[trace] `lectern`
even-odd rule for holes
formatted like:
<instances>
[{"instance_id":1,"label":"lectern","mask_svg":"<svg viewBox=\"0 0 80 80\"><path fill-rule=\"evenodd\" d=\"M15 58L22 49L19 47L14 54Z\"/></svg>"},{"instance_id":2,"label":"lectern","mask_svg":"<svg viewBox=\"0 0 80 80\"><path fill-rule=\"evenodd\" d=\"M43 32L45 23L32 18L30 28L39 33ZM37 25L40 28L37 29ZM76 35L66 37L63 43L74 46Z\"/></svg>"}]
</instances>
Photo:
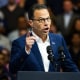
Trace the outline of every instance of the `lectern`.
<instances>
[{"instance_id":1,"label":"lectern","mask_svg":"<svg viewBox=\"0 0 80 80\"><path fill-rule=\"evenodd\" d=\"M47 72L33 71L19 71L17 75L17 80L80 80L80 73L78 72Z\"/></svg>"}]
</instances>

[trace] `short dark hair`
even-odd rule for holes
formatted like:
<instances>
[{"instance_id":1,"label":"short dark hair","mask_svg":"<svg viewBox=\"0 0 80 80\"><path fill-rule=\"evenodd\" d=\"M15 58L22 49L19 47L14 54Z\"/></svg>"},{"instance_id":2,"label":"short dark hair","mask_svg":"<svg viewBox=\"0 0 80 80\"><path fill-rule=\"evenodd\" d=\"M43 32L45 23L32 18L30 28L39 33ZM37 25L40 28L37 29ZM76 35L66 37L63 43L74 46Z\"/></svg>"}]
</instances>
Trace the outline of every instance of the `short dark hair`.
<instances>
[{"instance_id":1,"label":"short dark hair","mask_svg":"<svg viewBox=\"0 0 80 80\"><path fill-rule=\"evenodd\" d=\"M29 19L33 19L34 15L34 12L35 10L46 9L48 10L48 7L46 5L42 4L35 4L29 9L28 14Z\"/></svg>"},{"instance_id":2,"label":"short dark hair","mask_svg":"<svg viewBox=\"0 0 80 80\"><path fill-rule=\"evenodd\" d=\"M65 2L71 2L73 5L73 1L71 0L63 0L63 4Z\"/></svg>"}]
</instances>

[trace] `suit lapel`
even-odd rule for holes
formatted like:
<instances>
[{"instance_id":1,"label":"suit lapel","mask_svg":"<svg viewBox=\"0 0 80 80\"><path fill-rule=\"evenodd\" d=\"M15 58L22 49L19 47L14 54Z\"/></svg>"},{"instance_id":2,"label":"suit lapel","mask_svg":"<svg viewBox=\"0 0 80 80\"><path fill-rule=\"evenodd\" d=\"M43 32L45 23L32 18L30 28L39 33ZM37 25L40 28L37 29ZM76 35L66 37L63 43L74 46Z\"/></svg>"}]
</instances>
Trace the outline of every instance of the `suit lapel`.
<instances>
[{"instance_id":1,"label":"suit lapel","mask_svg":"<svg viewBox=\"0 0 80 80\"><path fill-rule=\"evenodd\" d=\"M38 46L36 42L35 43L32 47L32 49L31 49L34 55L42 69L44 72L44 68L42 59ZM53 55L56 56L55 52L56 54L56 42L55 37L53 38L54 37L49 34L50 44L52 48L53 51ZM49 71L53 71L53 65L50 63L49 67Z\"/></svg>"},{"instance_id":2,"label":"suit lapel","mask_svg":"<svg viewBox=\"0 0 80 80\"><path fill-rule=\"evenodd\" d=\"M42 59L38 46L36 42L35 41L34 46L33 44L31 51L32 49L33 54L35 57L37 61L41 67L42 71L44 71L44 68ZM53 55L56 56L57 56L56 51L57 51L57 47L56 44L57 46L56 40L57 40L53 34L52 35L50 34L49 33L50 45L52 47ZM53 66L50 62L49 71L53 71ZM56 58L57 60L57 57Z\"/></svg>"},{"instance_id":3,"label":"suit lapel","mask_svg":"<svg viewBox=\"0 0 80 80\"><path fill-rule=\"evenodd\" d=\"M65 29L64 24L64 16L62 15L61 14L59 22L60 24L60 28L61 30Z\"/></svg>"},{"instance_id":4,"label":"suit lapel","mask_svg":"<svg viewBox=\"0 0 80 80\"><path fill-rule=\"evenodd\" d=\"M53 54L56 55L55 52L56 54L56 41L55 37L49 34L50 44L50 45L52 48Z\"/></svg>"},{"instance_id":5,"label":"suit lapel","mask_svg":"<svg viewBox=\"0 0 80 80\"><path fill-rule=\"evenodd\" d=\"M57 58L58 54L56 54L57 52L57 42L56 44L57 39L55 37L53 33L53 35L49 34L50 44L50 45L52 48L53 54L56 61L58 57ZM49 71L54 71L55 68L53 64L50 62L49 69ZM54 62L55 62L55 61L54 60Z\"/></svg>"},{"instance_id":6,"label":"suit lapel","mask_svg":"<svg viewBox=\"0 0 80 80\"><path fill-rule=\"evenodd\" d=\"M32 47L32 49L31 49L34 55L42 69L43 71L44 69L44 68L41 55L37 44L36 41Z\"/></svg>"},{"instance_id":7,"label":"suit lapel","mask_svg":"<svg viewBox=\"0 0 80 80\"><path fill-rule=\"evenodd\" d=\"M65 16L61 15L61 19L63 26L60 27L64 27L62 29L64 28L65 29L64 25L65 27L64 22L64 17Z\"/></svg>"}]
</instances>

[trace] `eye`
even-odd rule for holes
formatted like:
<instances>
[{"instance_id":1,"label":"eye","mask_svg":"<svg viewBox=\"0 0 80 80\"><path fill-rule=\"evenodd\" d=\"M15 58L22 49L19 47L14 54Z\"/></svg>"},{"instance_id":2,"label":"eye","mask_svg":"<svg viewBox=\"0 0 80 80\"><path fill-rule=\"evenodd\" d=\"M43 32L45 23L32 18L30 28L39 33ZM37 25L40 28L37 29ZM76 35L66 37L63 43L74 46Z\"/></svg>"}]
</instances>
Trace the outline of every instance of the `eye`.
<instances>
[{"instance_id":1,"label":"eye","mask_svg":"<svg viewBox=\"0 0 80 80\"><path fill-rule=\"evenodd\" d=\"M44 22L46 20L44 19L39 19L39 22Z\"/></svg>"},{"instance_id":2,"label":"eye","mask_svg":"<svg viewBox=\"0 0 80 80\"><path fill-rule=\"evenodd\" d=\"M50 18L46 18L47 21L50 21L52 19Z\"/></svg>"}]
</instances>

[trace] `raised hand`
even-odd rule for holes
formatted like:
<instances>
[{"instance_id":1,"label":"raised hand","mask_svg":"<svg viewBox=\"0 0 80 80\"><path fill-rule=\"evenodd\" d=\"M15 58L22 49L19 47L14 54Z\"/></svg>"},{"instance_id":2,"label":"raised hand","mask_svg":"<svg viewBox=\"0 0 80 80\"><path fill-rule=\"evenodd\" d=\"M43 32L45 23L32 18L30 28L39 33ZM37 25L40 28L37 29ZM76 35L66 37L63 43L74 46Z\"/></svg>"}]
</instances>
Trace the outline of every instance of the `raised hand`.
<instances>
[{"instance_id":1,"label":"raised hand","mask_svg":"<svg viewBox=\"0 0 80 80\"><path fill-rule=\"evenodd\" d=\"M28 32L26 38L26 49L29 53L31 49L33 44L34 44L35 40L36 40L35 36L30 36L30 32Z\"/></svg>"}]
</instances>

